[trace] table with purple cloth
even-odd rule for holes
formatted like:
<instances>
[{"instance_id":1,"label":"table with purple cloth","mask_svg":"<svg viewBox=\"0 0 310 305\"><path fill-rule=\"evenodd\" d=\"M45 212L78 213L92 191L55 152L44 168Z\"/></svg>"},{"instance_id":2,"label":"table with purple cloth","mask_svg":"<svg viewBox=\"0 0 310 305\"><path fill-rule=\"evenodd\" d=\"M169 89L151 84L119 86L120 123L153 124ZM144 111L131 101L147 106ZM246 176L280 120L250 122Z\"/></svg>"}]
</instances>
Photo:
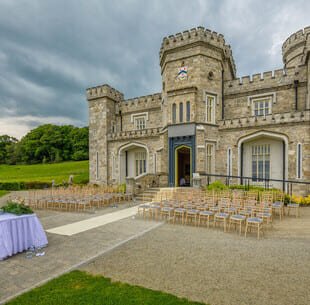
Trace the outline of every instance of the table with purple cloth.
<instances>
[{"instance_id":1,"label":"table with purple cloth","mask_svg":"<svg viewBox=\"0 0 310 305\"><path fill-rule=\"evenodd\" d=\"M0 214L0 260L2 260L17 253L22 252L28 249L33 246L36 247L42 247L48 244L47 238L42 226L36 214L28 214L19 216L9 213Z\"/></svg>"}]
</instances>

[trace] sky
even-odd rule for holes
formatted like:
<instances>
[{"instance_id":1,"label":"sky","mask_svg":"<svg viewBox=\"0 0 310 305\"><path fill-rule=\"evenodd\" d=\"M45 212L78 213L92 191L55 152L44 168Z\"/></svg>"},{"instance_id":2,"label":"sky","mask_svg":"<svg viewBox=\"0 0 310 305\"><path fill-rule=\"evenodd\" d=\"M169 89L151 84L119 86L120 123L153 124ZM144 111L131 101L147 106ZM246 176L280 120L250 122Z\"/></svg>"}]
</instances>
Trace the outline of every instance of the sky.
<instances>
[{"instance_id":1,"label":"sky","mask_svg":"<svg viewBox=\"0 0 310 305\"><path fill-rule=\"evenodd\" d=\"M258 1L244 0L159 0L155 1L121 0L117 1L97 0L0 0L0 135L5 134L20 138L36 126L47 123L88 126L88 106L85 95L86 88L106 83L124 93L126 99L162 91L159 64L159 50L163 37L195 27L201 26L223 34L227 43L231 45L237 69L237 77L277 69L283 67L281 51L282 44L289 35L298 30L310 25L310 1L286 0Z\"/></svg>"}]
</instances>

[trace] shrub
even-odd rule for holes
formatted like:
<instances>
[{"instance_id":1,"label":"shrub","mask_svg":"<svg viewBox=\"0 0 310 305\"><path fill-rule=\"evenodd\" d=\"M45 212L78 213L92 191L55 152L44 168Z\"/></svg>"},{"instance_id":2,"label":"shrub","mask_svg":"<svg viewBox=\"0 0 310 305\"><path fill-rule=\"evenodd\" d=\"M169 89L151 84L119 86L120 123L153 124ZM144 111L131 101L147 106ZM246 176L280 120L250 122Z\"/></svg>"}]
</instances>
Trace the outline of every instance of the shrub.
<instances>
[{"instance_id":1,"label":"shrub","mask_svg":"<svg viewBox=\"0 0 310 305\"><path fill-rule=\"evenodd\" d=\"M18 215L29 214L33 214L33 212L29 207L24 205L25 204L14 202L7 202L1 209L5 212L14 214Z\"/></svg>"},{"instance_id":2,"label":"shrub","mask_svg":"<svg viewBox=\"0 0 310 305\"><path fill-rule=\"evenodd\" d=\"M126 183L122 183L124 184L120 184L118 187L118 192L122 193L126 193Z\"/></svg>"},{"instance_id":3,"label":"shrub","mask_svg":"<svg viewBox=\"0 0 310 305\"><path fill-rule=\"evenodd\" d=\"M11 191L20 190L24 189L24 184L20 182L0 182L0 190L6 190Z\"/></svg>"},{"instance_id":4,"label":"shrub","mask_svg":"<svg viewBox=\"0 0 310 305\"><path fill-rule=\"evenodd\" d=\"M223 183L220 181L214 181L214 182L207 186L206 189L209 190L227 190L228 188L228 186L227 186Z\"/></svg>"},{"instance_id":5,"label":"shrub","mask_svg":"<svg viewBox=\"0 0 310 305\"><path fill-rule=\"evenodd\" d=\"M293 195L290 197L291 201L291 202L303 205L310 205L310 195L309 195L306 197Z\"/></svg>"},{"instance_id":6,"label":"shrub","mask_svg":"<svg viewBox=\"0 0 310 305\"><path fill-rule=\"evenodd\" d=\"M42 189L47 188L51 186L51 183L47 182L31 181L29 182L1 182L0 185L0 190L16 191L20 190L35 189Z\"/></svg>"}]
</instances>

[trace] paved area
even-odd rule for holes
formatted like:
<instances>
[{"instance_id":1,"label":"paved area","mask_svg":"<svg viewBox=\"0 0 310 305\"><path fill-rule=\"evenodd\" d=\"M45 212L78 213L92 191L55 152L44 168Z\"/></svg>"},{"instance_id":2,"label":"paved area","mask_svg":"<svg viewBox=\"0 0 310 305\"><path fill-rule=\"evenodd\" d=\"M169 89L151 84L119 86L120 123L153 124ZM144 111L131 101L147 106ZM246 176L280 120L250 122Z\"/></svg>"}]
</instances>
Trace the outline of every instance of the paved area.
<instances>
[{"instance_id":1,"label":"paved area","mask_svg":"<svg viewBox=\"0 0 310 305\"><path fill-rule=\"evenodd\" d=\"M123 209L116 211L99 216L84 220L65 225L47 230L47 232L62 235L71 236L83 232L114 222L130 217L135 216L138 210L138 207L133 207L129 208Z\"/></svg>"},{"instance_id":2,"label":"paved area","mask_svg":"<svg viewBox=\"0 0 310 305\"><path fill-rule=\"evenodd\" d=\"M258 241L254 235L249 237L239 236L236 232L226 233L220 230L177 225L165 225L89 263L81 269L96 274L101 274L114 280L142 286L171 293L178 296L214 305L306 305L310 305L310 208L301 208L301 218L287 217L282 221L275 221L273 229L266 232L266 236Z\"/></svg>"},{"instance_id":3,"label":"paved area","mask_svg":"<svg viewBox=\"0 0 310 305\"><path fill-rule=\"evenodd\" d=\"M47 255L40 257L35 257L31 259L27 259L24 252L8 259L0 262L0 304L14 295L21 293L54 277L78 267L85 262L105 253L130 241L161 225L160 223L137 220L132 217L127 218L123 218L117 221L69 236L47 233L49 244L45 250ZM108 208L100 210L97 214L75 213L64 213L52 211L36 211L45 229L53 228L78 221L90 219L120 210L133 209L129 204L124 204L116 208Z\"/></svg>"}]
</instances>

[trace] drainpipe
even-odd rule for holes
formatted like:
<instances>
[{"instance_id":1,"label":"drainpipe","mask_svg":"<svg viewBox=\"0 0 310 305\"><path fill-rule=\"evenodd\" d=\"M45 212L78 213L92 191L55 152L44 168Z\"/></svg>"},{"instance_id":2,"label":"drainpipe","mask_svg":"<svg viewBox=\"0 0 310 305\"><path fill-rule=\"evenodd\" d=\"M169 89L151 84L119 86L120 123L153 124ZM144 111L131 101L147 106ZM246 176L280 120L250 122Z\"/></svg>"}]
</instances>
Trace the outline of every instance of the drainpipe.
<instances>
[{"instance_id":1,"label":"drainpipe","mask_svg":"<svg viewBox=\"0 0 310 305\"><path fill-rule=\"evenodd\" d=\"M298 80L294 80L295 97L295 111L299 110L298 109L298 85L299 81Z\"/></svg>"},{"instance_id":2,"label":"drainpipe","mask_svg":"<svg viewBox=\"0 0 310 305\"><path fill-rule=\"evenodd\" d=\"M122 114L121 110L119 110L120 122L120 130L122 133Z\"/></svg>"},{"instance_id":3,"label":"drainpipe","mask_svg":"<svg viewBox=\"0 0 310 305\"><path fill-rule=\"evenodd\" d=\"M224 70L222 70L222 89L221 87L222 91L222 120L224 120L225 111L224 108Z\"/></svg>"}]
</instances>

